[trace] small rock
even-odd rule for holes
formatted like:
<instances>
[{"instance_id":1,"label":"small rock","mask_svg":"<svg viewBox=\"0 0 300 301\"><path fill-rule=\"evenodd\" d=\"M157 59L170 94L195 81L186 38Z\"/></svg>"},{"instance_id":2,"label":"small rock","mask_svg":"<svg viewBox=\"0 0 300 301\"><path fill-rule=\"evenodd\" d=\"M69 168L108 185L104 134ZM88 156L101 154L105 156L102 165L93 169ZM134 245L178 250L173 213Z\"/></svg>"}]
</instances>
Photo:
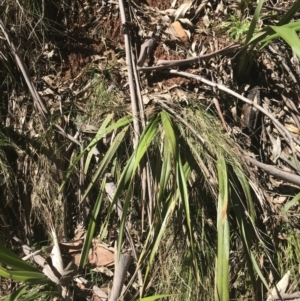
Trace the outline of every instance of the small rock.
<instances>
[{"instance_id":1,"label":"small rock","mask_svg":"<svg viewBox=\"0 0 300 301\"><path fill-rule=\"evenodd\" d=\"M187 43L189 39L187 34L183 28L180 22L178 21L174 21L176 22L172 23L172 26L175 31L177 36L183 43Z\"/></svg>"}]
</instances>

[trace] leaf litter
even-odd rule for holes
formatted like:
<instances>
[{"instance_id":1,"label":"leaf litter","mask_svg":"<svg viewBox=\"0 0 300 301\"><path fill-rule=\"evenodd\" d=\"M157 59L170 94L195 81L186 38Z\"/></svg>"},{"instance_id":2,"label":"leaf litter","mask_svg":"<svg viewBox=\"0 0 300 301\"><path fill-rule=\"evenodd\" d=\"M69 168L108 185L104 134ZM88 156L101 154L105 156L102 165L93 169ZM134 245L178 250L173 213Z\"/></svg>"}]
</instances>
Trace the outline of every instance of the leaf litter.
<instances>
[{"instance_id":1,"label":"leaf litter","mask_svg":"<svg viewBox=\"0 0 300 301\"><path fill-rule=\"evenodd\" d=\"M299 107L300 95L298 78L300 71L299 60L283 41L277 39L257 54L256 64L249 77L237 85L237 80L234 76L237 52L234 51L225 56L217 55L206 60L200 59L191 64L179 67L181 71L215 80L216 84L224 85L249 98L248 91L244 86L254 87L259 84L262 107L272 115L292 134L293 142L284 139L282 131L265 114L260 114L255 127L250 123L245 124L245 105L239 100L229 96L224 91L214 90L207 84L175 74L155 72L140 72L141 85L144 87L143 102L147 110L153 114L157 113L157 108L153 109L160 99L171 105L187 106L191 100L199 101L218 117L219 112L211 106L213 97L217 98L226 123L228 134L238 146L244 155L295 176L299 176L299 124ZM74 17L71 8L63 21L64 28L59 30L57 39L33 50L34 55L44 58L37 61L27 53L21 53L26 57L31 79L35 84L38 93L46 103L53 123L57 123L68 136L84 135L74 125L73 120L78 121L84 129L90 127L96 130L99 123L99 114L92 115L87 121L84 116L89 110L87 100L90 96L97 98L96 84L99 79L106 82L107 87L113 87L121 112L128 103L128 82L124 57L124 39L117 3L103 1L103 6L94 0L89 5L80 7ZM142 67L156 66L160 60L182 60L216 52L232 44L230 37L218 33L217 26L234 11L238 14L242 14L242 8L233 3L185 2L175 1L168 7L160 1L150 0L142 2L132 1L128 13L132 16L133 49L137 57L146 37L152 32L159 36L152 51L148 53ZM63 137L57 131L53 131L49 136L57 136L57 143L52 145L54 151L51 155L46 153L31 161L24 153L19 158L16 167L19 179L27 178L28 182L23 182L17 196L30 199L32 206L23 210L27 225L24 236L31 237L30 225L49 216L48 211L54 211L56 206L72 211L74 216L78 213L75 208L67 208L62 198L60 204L53 204L49 200L54 199L59 184L62 180L62 170L66 170L65 151L61 146L70 144L69 140ZM39 115L24 90L9 82L3 92L6 98L5 109L6 114L2 118L2 126L8 128L12 127L18 134L27 138L23 142L32 158L39 149L43 149L47 139L47 128L43 128ZM278 202L278 195L293 196L300 185L277 177L263 169L258 169L256 164L248 164L249 177L252 186L256 189L265 209L272 211L277 206L276 212L286 203L287 197ZM20 74L15 67L13 53L5 44L0 50L0 60L8 72L19 78ZM264 224L271 229L277 227L272 218ZM36 142L36 137L44 137L45 141L41 145ZM12 29L9 25L15 20L6 19L6 27ZM101 102L109 110L113 104ZM59 230L66 235L65 224ZM68 37L69 41L60 41L61 37ZM77 197L75 191L67 197ZM96 252L93 256L104 257ZM22 78L20 82L24 87L25 83ZM36 208L49 208L40 211ZM283 10L287 3L282 3ZM6 39L2 32L1 39Z\"/></svg>"}]
</instances>

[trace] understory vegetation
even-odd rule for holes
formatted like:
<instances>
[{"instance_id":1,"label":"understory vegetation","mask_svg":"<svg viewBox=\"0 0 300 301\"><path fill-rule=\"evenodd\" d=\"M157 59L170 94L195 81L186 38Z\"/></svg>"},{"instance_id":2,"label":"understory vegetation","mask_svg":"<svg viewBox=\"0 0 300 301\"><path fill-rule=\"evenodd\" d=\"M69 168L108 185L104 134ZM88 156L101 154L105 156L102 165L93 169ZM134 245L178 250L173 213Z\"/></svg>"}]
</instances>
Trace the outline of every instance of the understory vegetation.
<instances>
[{"instance_id":1,"label":"understory vegetation","mask_svg":"<svg viewBox=\"0 0 300 301\"><path fill-rule=\"evenodd\" d=\"M244 1L174 1L168 4L156 0L142 1L50 1L0 0L0 222L0 280L1 300L148 300L300 300L299 283L300 226L299 222L300 152L299 78L300 70L299 12L300 2Z\"/></svg>"}]
</instances>

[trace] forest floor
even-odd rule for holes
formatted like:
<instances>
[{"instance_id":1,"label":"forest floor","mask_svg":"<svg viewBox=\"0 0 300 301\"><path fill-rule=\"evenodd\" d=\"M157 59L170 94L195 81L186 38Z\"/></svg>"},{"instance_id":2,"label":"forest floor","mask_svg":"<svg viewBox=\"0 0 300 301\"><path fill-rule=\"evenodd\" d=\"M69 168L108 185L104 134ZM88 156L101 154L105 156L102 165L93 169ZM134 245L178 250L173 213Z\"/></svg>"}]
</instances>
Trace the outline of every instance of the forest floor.
<instances>
[{"instance_id":1,"label":"forest floor","mask_svg":"<svg viewBox=\"0 0 300 301\"><path fill-rule=\"evenodd\" d=\"M61 198L68 201L54 202L69 166L75 156L72 151L79 143L77 132L83 133L83 140L90 141L97 132L104 118L104 112L123 113L132 111L126 56L125 33L128 29L133 61L137 63L135 85L140 87L146 122L159 111L157 102L162 100L177 112L186 107L201 107L219 120L219 128L233 141L237 153L243 154L249 173L249 180L260 201L261 222L270 234L277 236L278 240L287 241L287 234L280 226L281 221L280 212L285 204L299 192L299 145L292 146L288 138L281 138L282 131L271 118L221 88L226 87L265 109L297 140L300 136L300 116L298 111L300 103L299 60L286 43L279 39L273 41L261 50L248 53L252 56L252 62L242 74L238 72L242 40L247 33L256 5L243 6L245 1L168 1L151 0L129 1L126 5L126 24L122 24L119 3L112 1L67 1L62 4L47 0L44 7L24 4L20 8L14 0L0 2L0 17L9 36L0 31L1 41L6 41L0 47L0 68L1 129L4 137L10 137L14 151L3 142L9 168L0 174L1 186L0 200L4 200L0 213L2 220L0 242L9 247L13 244L10 237L17 236L29 245L41 245L48 240L48 220L54 219L59 234L73 240L78 229L78 207L67 205L75 199L80 203L80 173L73 177ZM279 2L274 6L273 1L265 1L258 29L273 22L287 11L293 1ZM28 69L28 76L34 84L43 104L33 103L28 82L18 66L15 53L19 54ZM299 232L298 206L285 218L293 218L294 232ZM0 287L4 295L12 290L5 283ZM178 62L190 58L196 58L190 63L182 64ZM100 148L106 150L109 142L103 141ZM214 86L200 80L197 76L218 85ZM10 40L14 43L16 52L12 51ZM69 212L69 220L64 220L65 212ZM91 213L87 208L84 217Z\"/></svg>"}]
</instances>

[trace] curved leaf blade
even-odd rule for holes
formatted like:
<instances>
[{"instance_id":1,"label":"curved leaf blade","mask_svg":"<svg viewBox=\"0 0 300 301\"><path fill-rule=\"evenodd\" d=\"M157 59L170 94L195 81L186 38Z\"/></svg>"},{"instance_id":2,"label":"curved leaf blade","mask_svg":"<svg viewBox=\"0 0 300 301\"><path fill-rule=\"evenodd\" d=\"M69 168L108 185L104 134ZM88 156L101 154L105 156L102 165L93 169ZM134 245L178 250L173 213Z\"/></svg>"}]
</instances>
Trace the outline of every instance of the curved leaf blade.
<instances>
[{"instance_id":1,"label":"curved leaf blade","mask_svg":"<svg viewBox=\"0 0 300 301\"><path fill-rule=\"evenodd\" d=\"M96 202L90 219L88 228L84 242L80 259L79 268L79 269L84 268L85 264L86 265L92 240L95 232L96 225L96 221L99 214L102 202L105 189L106 180L105 176L102 181L102 182Z\"/></svg>"},{"instance_id":2,"label":"curved leaf blade","mask_svg":"<svg viewBox=\"0 0 300 301\"><path fill-rule=\"evenodd\" d=\"M14 301L19 299L19 297L25 293L26 293L27 289L29 289L29 285L25 285L21 287L9 295L3 300L6 301Z\"/></svg>"},{"instance_id":3,"label":"curved leaf blade","mask_svg":"<svg viewBox=\"0 0 300 301\"><path fill-rule=\"evenodd\" d=\"M86 197L96 182L98 178L102 176L104 173L107 167L115 155L121 144L125 136L128 129L127 125L116 137L110 147L101 161L96 171L93 175L91 180L82 197L81 201L83 201Z\"/></svg>"},{"instance_id":4,"label":"curved leaf blade","mask_svg":"<svg viewBox=\"0 0 300 301\"><path fill-rule=\"evenodd\" d=\"M299 58L300 58L300 41L298 36L295 30L287 27L285 26L271 26L271 27L281 38L285 40L285 42L289 45Z\"/></svg>"},{"instance_id":5,"label":"curved leaf blade","mask_svg":"<svg viewBox=\"0 0 300 301\"><path fill-rule=\"evenodd\" d=\"M2 245L0 243L0 262L9 266L15 269L20 270L27 271L38 272L40 271L28 263L19 258L17 255Z\"/></svg>"}]
</instances>

